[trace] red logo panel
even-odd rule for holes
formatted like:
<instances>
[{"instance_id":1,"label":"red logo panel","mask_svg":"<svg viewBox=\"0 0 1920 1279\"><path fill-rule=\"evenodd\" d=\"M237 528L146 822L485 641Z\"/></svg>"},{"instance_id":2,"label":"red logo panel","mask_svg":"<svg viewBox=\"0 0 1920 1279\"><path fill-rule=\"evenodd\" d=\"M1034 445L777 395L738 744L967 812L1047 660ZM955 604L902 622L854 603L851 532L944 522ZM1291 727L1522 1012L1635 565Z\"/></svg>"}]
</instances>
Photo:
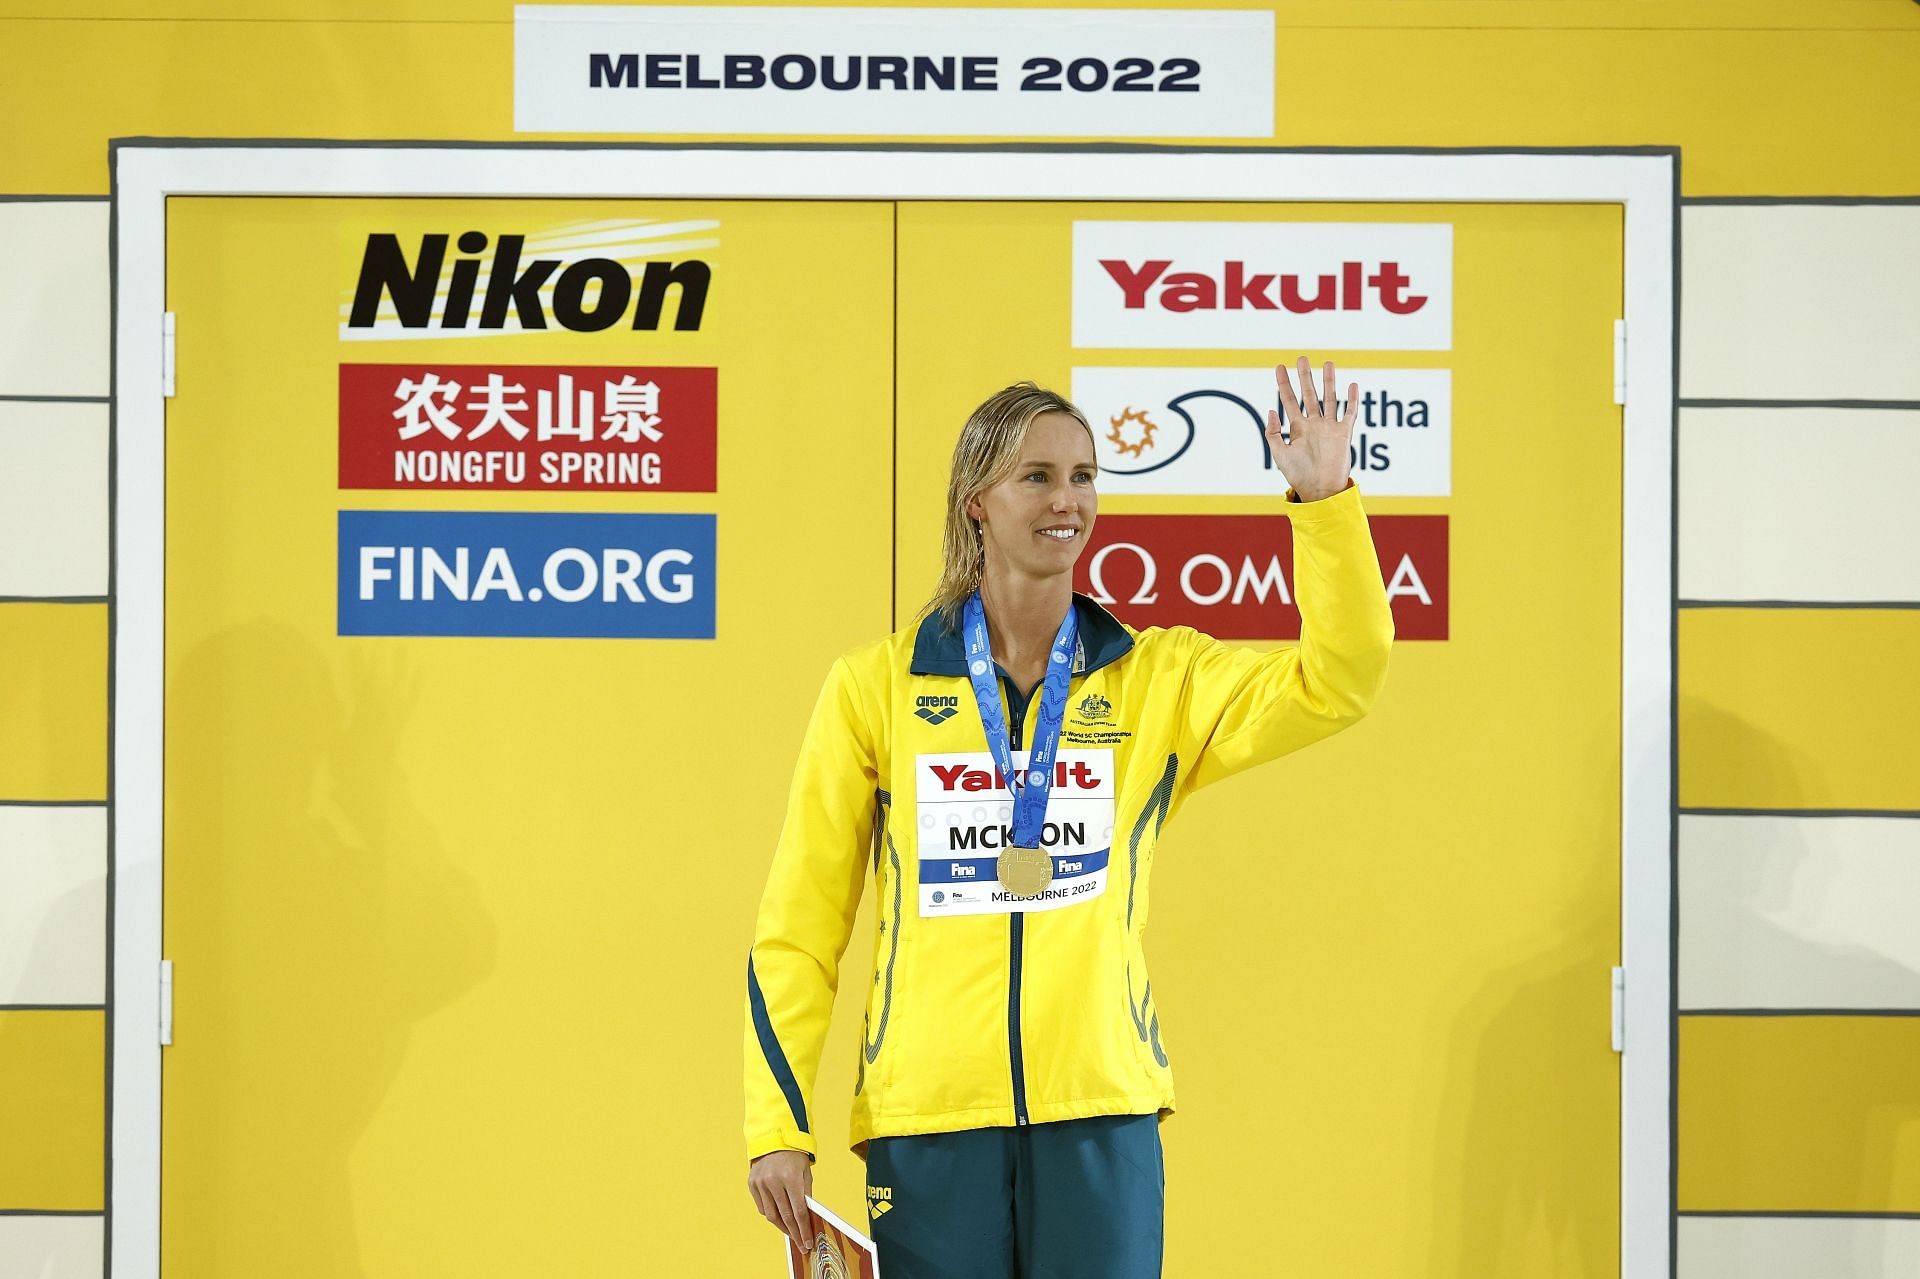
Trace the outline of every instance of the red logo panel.
<instances>
[{"instance_id":1,"label":"red logo panel","mask_svg":"<svg viewBox=\"0 0 1920 1279\"><path fill-rule=\"evenodd\" d=\"M1102 515L1075 569L1075 585L1134 627L1188 625L1220 639L1289 640L1300 636L1300 617L1295 601L1292 523L1280 515ZM1441 515L1370 516L1370 525L1400 640L1445 640L1448 636L1448 517Z\"/></svg>"},{"instance_id":2,"label":"red logo panel","mask_svg":"<svg viewBox=\"0 0 1920 1279\"><path fill-rule=\"evenodd\" d=\"M342 364L339 370L339 481L341 488L596 491L714 491L716 486L717 370L712 368L577 366Z\"/></svg>"}]
</instances>

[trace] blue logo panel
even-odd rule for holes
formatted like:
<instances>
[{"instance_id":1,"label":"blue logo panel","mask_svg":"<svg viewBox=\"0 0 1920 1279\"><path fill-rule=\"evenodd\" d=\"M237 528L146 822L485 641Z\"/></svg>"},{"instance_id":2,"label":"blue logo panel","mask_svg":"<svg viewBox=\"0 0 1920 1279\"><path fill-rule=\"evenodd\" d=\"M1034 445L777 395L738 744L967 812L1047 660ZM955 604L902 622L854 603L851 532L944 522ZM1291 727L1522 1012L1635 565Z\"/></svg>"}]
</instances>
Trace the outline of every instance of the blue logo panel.
<instances>
[{"instance_id":1,"label":"blue logo panel","mask_svg":"<svg viewBox=\"0 0 1920 1279\"><path fill-rule=\"evenodd\" d=\"M919 865L919 882L923 885L946 885L997 881L997 856L975 857L934 857L922 855ZM1107 868L1111 849L1104 848L1083 854L1053 854L1055 883L1095 873Z\"/></svg>"},{"instance_id":2,"label":"blue logo panel","mask_svg":"<svg viewBox=\"0 0 1920 1279\"><path fill-rule=\"evenodd\" d=\"M715 635L716 518L713 514L342 511L338 515L338 633L342 635L712 639Z\"/></svg>"}]
</instances>

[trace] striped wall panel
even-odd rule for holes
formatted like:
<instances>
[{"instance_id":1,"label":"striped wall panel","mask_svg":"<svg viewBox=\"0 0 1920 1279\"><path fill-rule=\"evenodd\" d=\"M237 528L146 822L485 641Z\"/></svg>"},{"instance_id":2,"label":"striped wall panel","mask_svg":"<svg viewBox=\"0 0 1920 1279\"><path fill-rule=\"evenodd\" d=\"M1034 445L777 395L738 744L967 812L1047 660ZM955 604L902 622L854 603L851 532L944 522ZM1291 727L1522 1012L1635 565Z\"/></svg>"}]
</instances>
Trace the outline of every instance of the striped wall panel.
<instances>
[{"instance_id":1,"label":"striped wall panel","mask_svg":"<svg viewBox=\"0 0 1920 1279\"><path fill-rule=\"evenodd\" d=\"M0 1207L10 1211L100 1211L104 1202L105 1086L105 1014L101 1010L0 1010L0 1153Z\"/></svg>"},{"instance_id":2,"label":"striped wall panel","mask_svg":"<svg viewBox=\"0 0 1920 1279\"><path fill-rule=\"evenodd\" d=\"M1920 504L1911 495L1920 459L1920 301L1902 264L1920 259L1920 203L1695 204L1684 208L1678 528L1680 804L1678 853L1677 1272L1679 1279L1881 1279L1920 1272L1920 1015L1920 940L1920 821L1905 811L1920 809L1920 663Z\"/></svg>"},{"instance_id":3,"label":"striped wall panel","mask_svg":"<svg viewBox=\"0 0 1920 1279\"><path fill-rule=\"evenodd\" d=\"M100 801L106 797L108 634L105 604L0 603L0 726L0 800Z\"/></svg>"},{"instance_id":4,"label":"striped wall panel","mask_svg":"<svg viewBox=\"0 0 1920 1279\"><path fill-rule=\"evenodd\" d=\"M1920 1016L1741 1016L1683 1015L1680 1020L1679 1097L1679 1205L1680 1211L1920 1213Z\"/></svg>"},{"instance_id":5,"label":"striped wall panel","mask_svg":"<svg viewBox=\"0 0 1920 1279\"><path fill-rule=\"evenodd\" d=\"M55 597L105 597L108 581L108 406L103 403L45 402L0 399L0 599L22 596Z\"/></svg>"},{"instance_id":6,"label":"striped wall panel","mask_svg":"<svg viewBox=\"0 0 1920 1279\"><path fill-rule=\"evenodd\" d=\"M1679 621L1680 804L1686 808L1848 809L1920 809L1920 767L1914 766L1920 723L1920 609L1729 609L1683 609Z\"/></svg>"},{"instance_id":7,"label":"striped wall panel","mask_svg":"<svg viewBox=\"0 0 1920 1279\"><path fill-rule=\"evenodd\" d=\"M91 1215L57 1216L0 1216L0 1279L99 1279L104 1271L104 1234L102 1217Z\"/></svg>"},{"instance_id":8,"label":"striped wall panel","mask_svg":"<svg viewBox=\"0 0 1920 1279\"><path fill-rule=\"evenodd\" d=\"M1920 401L1920 290L1913 288L1913 263L1920 260L1920 203L1850 205L1694 204L1683 207L1682 359L1679 390L1683 399Z\"/></svg>"},{"instance_id":9,"label":"striped wall panel","mask_svg":"<svg viewBox=\"0 0 1920 1279\"><path fill-rule=\"evenodd\" d=\"M1920 1220L1891 1218L1744 1217L1683 1217L1678 1226L1678 1275L1683 1279L1893 1279L1920 1274Z\"/></svg>"},{"instance_id":10,"label":"striped wall panel","mask_svg":"<svg viewBox=\"0 0 1920 1279\"><path fill-rule=\"evenodd\" d=\"M1680 1009L1920 1009L1920 819L1893 817L1830 817L1687 814L1680 821L1680 910L1686 929L1680 959Z\"/></svg>"},{"instance_id":11,"label":"striped wall panel","mask_svg":"<svg viewBox=\"0 0 1920 1279\"><path fill-rule=\"evenodd\" d=\"M110 299L108 244L109 204L99 200L15 201L0 201L0 242L8 247L7 287L0 299L0 396L107 396L110 388Z\"/></svg>"},{"instance_id":12,"label":"striped wall panel","mask_svg":"<svg viewBox=\"0 0 1920 1279\"><path fill-rule=\"evenodd\" d=\"M1860 602L1920 599L1920 489L1920 409L1728 407L1681 409L1679 423L1679 595L1687 600ZM1920 353L1920 332L1914 333L1910 350Z\"/></svg>"},{"instance_id":13,"label":"striped wall panel","mask_svg":"<svg viewBox=\"0 0 1920 1279\"><path fill-rule=\"evenodd\" d=\"M97 1279L105 1270L107 891L107 814L109 518L109 370L108 205L102 200L0 200L0 230L10 251L8 286L0 304L0 1279Z\"/></svg>"},{"instance_id":14,"label":"striped wall panel","mask_svg":"<svg viewBox=\"0 0 1920 1279\"><path fill-rule=\"evenodd\" d=\"M64 806L0 804L0 1005L101 1005L105 1001L107 824L103 805Z\"/></svg>"}]
</instances>

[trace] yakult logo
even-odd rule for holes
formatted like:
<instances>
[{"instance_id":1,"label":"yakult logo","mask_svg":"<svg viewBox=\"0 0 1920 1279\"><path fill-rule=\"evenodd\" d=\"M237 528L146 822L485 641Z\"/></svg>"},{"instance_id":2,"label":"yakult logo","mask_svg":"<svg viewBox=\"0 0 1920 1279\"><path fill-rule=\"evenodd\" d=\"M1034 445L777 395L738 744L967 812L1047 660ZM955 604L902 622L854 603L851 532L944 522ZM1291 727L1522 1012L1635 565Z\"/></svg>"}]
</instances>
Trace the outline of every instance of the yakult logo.
<instances>
[{"instance_id":1,"label":"yakult logo","mask_svg":"<svg viewBox=\"0 0 1920 1279\"><path fill-rule=\"evenodd\" d=\"M1073 234L1073 342L1076 347L1263 349L1278 348L1444 350L1451 346L1452 227L1448 224L1280 222L1075 222Z\"/></svg>"},{"instance_id":2,"label":"yakult logo","mask_svg":"<svg viewBox=\"0 0 1920 1279\"><path fill-rule=\"evenodd\" d=\"M927 767L942 795L989 792L1007 793L1009 784L999 768L970 767L964 763L954 764L929 763ZM1077 791L1092 794L1102 793L1106 782L1084 758L1068 764L1064 759L1055 763L1052 795ZM1020 770L1016 776L1017 788L1022 788L1033 775Z\"/></svg>"},{"instance_id":3,"label":"yakult logo","mask_svg":"<svg viewBox=\"0 0 1920 1279\"><path fill-rule=\"evenodd\" d=\"M1088 550L1076 567L1076 586L1136 627L1188 625L1222 639L1298 639L1301 619L1294 599L1291 525L1284 516L1170 516L1108 515L1097 520ZM1447 518L1443 516L1383 516L1369 520L1400 640L1447 638Z\"/></svg>"},{"instance_id":4,"label":"yakult logo","mask_svg":"<svg viewBox=\"0 0 1920 1279\"><path fill-rule=\"evenodd\" d=\"M1381 263L1376 274L1368 275L1365 262L1341 262L1337 278L1331 273L1318 276L1313 296L1307 297L1300 273L1256 273L1239 259L1226 260L1218 276L1203 270L1171 272L1172 259L1150 259L1135 263L1111 257L1098 263L1122 290L1124 308L1138 310L1154 306L1173 312L1220 309L1285 310L1297 314L1335 310L1361 310L1367 305L1369 289L1377 291L1378 304L1391 314L1404 315L1419 311L1430 300L1424 296L1406 296L1409 280L1392 261Z\"/></svg>"}]
</instances>

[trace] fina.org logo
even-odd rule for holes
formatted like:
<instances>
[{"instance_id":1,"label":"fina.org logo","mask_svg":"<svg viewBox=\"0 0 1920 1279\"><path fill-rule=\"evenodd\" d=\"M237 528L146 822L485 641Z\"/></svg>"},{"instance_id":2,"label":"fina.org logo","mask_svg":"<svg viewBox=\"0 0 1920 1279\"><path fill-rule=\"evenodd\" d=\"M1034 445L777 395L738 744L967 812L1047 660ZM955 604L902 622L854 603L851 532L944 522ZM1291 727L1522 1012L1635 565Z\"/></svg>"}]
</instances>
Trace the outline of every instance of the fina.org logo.
<instances>
[{"instance_id":1,"label":"fina.org logo","mask_svg":"<svg viewBox=\"0 0 1920 1279\"><path fill-rule=\"evenodd\" d=\"M914 715L937 727L958 712L959 700L956 696L922 696L917 699Z\"/></svg>"}]
</instances>

